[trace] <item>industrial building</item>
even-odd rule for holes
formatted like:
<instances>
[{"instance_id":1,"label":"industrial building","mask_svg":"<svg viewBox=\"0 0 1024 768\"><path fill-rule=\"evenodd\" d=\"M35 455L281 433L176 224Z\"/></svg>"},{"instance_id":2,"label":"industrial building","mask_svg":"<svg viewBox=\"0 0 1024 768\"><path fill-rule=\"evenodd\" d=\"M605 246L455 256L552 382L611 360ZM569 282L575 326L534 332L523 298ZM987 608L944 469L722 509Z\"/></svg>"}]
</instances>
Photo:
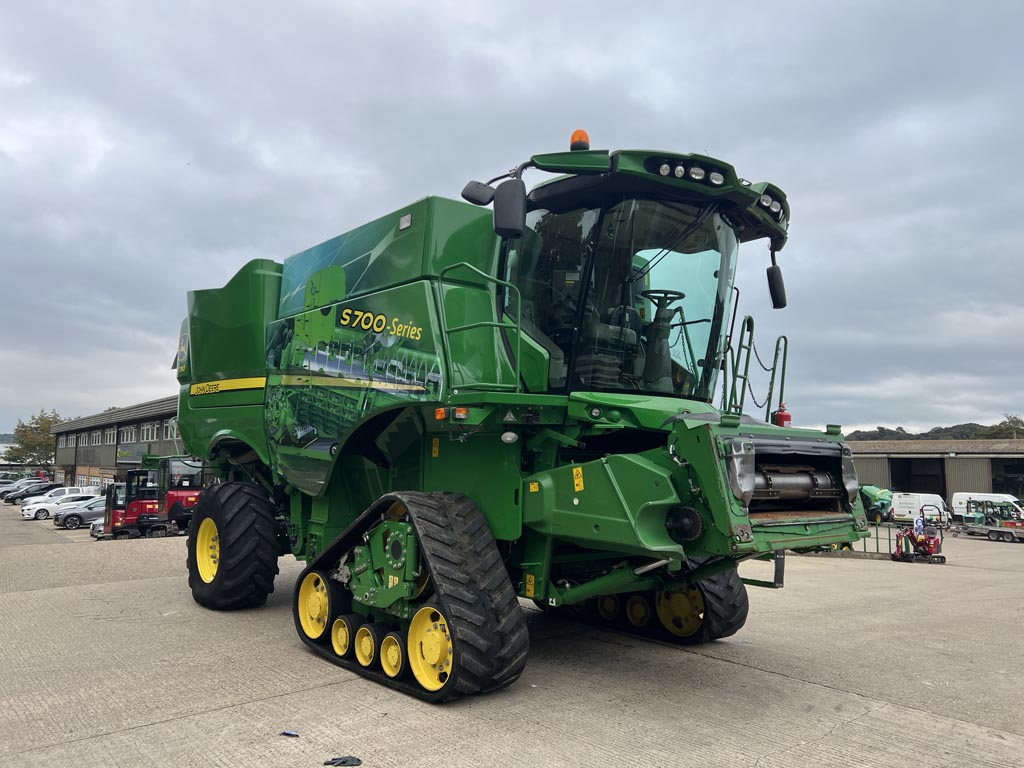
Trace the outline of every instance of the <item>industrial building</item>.
<instances>
[{"instance_id":1,"label":"industrial building","mask_svg":"<svg viewBox=\"0 0 1024 768\"><path fill-rule=\"evenodd\" d=\"M123 408L113 408L98 414L60 423L51 429L55 442L54 480L65 484L106 486L113 482L123 480L127 470L138 467L144 454L169 455L182 453L176 424L177 395Z\"/></svg>"},{"instance_id":2,"label":"industrial building","mask_svg":"<svg viewBox=\"0 0 1024 768\"><path fill-rule=\"evenodd\" d=\"M850 441L860 482L903 492L937 493L947 500L956 492L984 492L1007 493L1019 497L1024 496L1024 440L916 440L894 441Z\"/></svg>"}]
</instances>

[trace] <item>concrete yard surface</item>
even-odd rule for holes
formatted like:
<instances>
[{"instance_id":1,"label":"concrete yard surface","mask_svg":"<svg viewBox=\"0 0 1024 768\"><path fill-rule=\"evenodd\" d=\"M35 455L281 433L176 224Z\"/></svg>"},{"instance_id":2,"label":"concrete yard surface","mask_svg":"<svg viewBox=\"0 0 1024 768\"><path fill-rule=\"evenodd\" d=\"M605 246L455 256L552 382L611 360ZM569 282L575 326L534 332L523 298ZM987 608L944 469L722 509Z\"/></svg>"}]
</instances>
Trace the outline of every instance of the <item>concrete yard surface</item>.
<instances>
[{"instance_id":1,"label":"concrete yard surface","mask_svg":"<svg viewBox=\"0 0 1024 768\"><path fill-rule=\"evenodd\" d=\"M944 566L818 557L789 557L784 590L750 589L749 623L732 638L696 648L680 648L574 623L524 604L531 632L531 660L519 682L506 690L444 706L428 705L360 678L309 653L295 634L289 604L301 563L282 557L275 592L264 608L230 613L209 612L192 602L185 573L185 538L94 542L85 531L61 532L48 521L21 521L13 506L0 504L0 764L6 766L320 766L331 756L357 755L368 768L489 766L816 766L1019 766L1024 764L1024 727L1021 716L1024 667L1024 545L946 538ZM743 575L770 579L770 564L747 563Z\"/></svg>"}]
</instances>

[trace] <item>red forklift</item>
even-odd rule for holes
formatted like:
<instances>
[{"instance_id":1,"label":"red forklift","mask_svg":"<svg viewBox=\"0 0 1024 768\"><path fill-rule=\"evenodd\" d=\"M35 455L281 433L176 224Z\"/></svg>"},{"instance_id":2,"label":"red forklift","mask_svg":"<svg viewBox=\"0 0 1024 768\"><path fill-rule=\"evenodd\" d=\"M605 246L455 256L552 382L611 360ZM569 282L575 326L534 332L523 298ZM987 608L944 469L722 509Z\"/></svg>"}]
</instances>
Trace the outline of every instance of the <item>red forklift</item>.
<instances>
[{"instance_id":1,"label":"red forklift","mask_svg":"<svg viewBox=\"0 0 1024 768\"><path fill-rule=\"evenodd\" d=\"M203 463L189 457L159 457L147 455L143 457L141 469L127 471L125 483L115 483L108 487L103 529L103 537L120 538L158 538L186 532L203 485Z\"/></svg>"}]
</instances>

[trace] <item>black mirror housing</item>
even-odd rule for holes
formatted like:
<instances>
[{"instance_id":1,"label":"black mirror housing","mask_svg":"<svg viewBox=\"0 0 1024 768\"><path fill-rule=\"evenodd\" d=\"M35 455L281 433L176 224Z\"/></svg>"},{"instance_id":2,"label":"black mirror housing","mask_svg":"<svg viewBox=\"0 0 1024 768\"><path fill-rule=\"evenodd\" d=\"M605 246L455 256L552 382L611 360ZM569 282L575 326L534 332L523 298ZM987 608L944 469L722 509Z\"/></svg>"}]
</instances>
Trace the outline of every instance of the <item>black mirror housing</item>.
<instances>
[{"instance_id":1,"label":"black mirror housing","mask_svg":"<svg viewBox=\"0 0 1024 768\"><path fill-rule=\"evenodd\" d=\"M767 267L767 275L769 291L771 296L772 304L774 309L781 309L787 307L787 297L781 267L776 264Z\"/></svg>"},{"instance_id":2,"label":"black mirror housing","mask_svg":"<svg viewBox=\"0 0 1024 768\"><path fill-rule=\"evenodd\" d=\"M479 206L484 206L490 204L494 198L496 190L492 187L481 182L475 181L469 181L462 190L461 196L467 201Z\"/></svg>"},{"instance_id":3,"label":"black mirror housing","mask_svg":"<svg viewBox=\"0 0 1024 768\"><path fill-rule=\"evenodd\" d=\"M516 238L521 237L525 228L526 212L526 190L525 183L520 179L510 179L501 183L495 191L493 199L493 217L494 231L499 237L508 238Z\"/></svg>"}]
</instances>

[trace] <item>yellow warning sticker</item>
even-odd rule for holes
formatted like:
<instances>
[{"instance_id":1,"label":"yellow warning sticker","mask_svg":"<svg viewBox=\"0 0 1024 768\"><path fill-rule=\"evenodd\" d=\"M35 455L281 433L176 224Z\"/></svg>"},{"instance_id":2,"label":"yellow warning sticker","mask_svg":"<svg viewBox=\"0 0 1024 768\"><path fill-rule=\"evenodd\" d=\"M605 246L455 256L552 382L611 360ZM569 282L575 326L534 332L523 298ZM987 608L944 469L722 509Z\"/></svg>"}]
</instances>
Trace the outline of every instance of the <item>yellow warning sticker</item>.
<instances>
[{"instance_id":1,"label":"yellow warning sticker","mask_svg":"<svg viewBox=\"0 0 1024 768\"><path fill-rule=\"evenodd\" d=\"M573 467L573 471L574 491L579 492L584 490L583 469L577 466L578 467Z\"/></svg>"},{"instance_id":2,"label":"yellow warning sticker","mask_svg":"<svg viewBox=\"0 0 1024 768\"><path fill-rule=\"evenodd\" d=\"M539 482L529 482L529 492L534 493L539 492Z\"/></svg>"},{"instance_id":3,"label":"yellow warning sticker","mask_svg":"<svg viewBox=\"0 0 1024 768\"><path fill-rule=\"evenodd\" d=\"M525 596L529 598L534 597L535 593L535 576L532 574L527 574L526 577Z\"/></svg>"},{"instance_id":4,"label":"yellow warning sticker","mask_svg":"<svg viewBox=\"0 0 1024 768\"><path fill-rule=\"evenodd\" d=\"M438 458L439 454L439 438L432 438L432 443L431 454L432 458Z\"/></svg>"},{"instance_id":5,"label":"yellow warning sticker","mask_svg":"<svg viewBox=\"0 0 1024 768\"><path fill-rule=\"evenodd\" d=\"M388 578L388 587L389 589L397 586L400 580L399 580L398 576L389 573Z\"/></svg>"}]
</instances>

